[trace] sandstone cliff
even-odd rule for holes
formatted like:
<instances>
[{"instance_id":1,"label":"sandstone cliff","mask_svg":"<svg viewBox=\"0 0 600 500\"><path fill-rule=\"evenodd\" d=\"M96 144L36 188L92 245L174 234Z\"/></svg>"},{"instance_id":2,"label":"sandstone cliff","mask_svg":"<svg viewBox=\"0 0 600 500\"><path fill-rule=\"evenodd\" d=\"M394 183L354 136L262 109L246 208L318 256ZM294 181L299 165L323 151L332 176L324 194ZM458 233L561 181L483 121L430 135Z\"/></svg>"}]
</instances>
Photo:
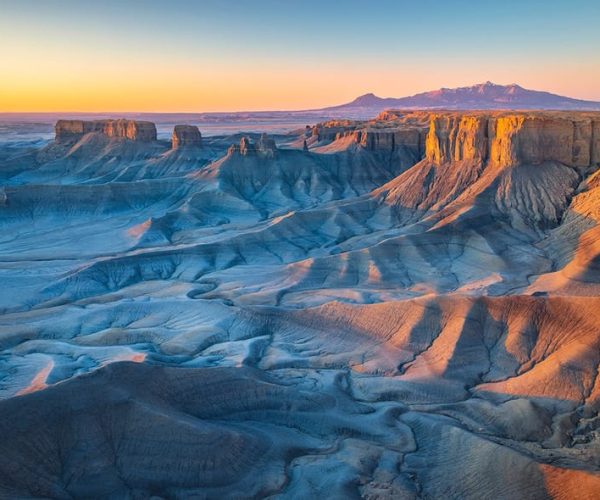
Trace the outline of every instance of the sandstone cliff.
<instances>
[{"instance_id":1,"label":"sandstone cliff","mask_svg":"<svg viewBox=\"0 0 600 500\"><path fill-rule=\"evenodd\" d=\"M143 121L128 120L124 119L112 120L96 120L92 121L76 120L59 120L55 126L56 142L64 142L78 139L84 135L93 132L100 133L108 137L123 138L136 141L145 142L155 141L157 138L156 128L154 123Z\"/></svg>"},{"instance_id":2,"label":"sandstone cliff","mask_svg":"<svg viewBox=\"0 0 600 500\"><path fill-rule=\"evenodd\" d=\"M333 141L350 138L352 142L370 151L390 153L402 149L410 151L417 157L422 157L424 149L424 141L427 130L423 127L402 126L394 127L381 127L377 120L370 123L343 121L334 121L316 125L312 131L312 135L319 141Z\"/></svg>"},{"instance_id":3,"label":"sandstone cliff","mask_svg":"<svg viewBox=\"0 0 600 500\"><path fill-rule=\"evenodd\" d=\"M432 162L440 164L445 162L466 160L481 161L489 160L490 164L500 166L511 166L521 164L538 164L548 161L553 161L574 167L583 167L594 166L600 163L600 114L596 113L577 114L541 112L537 113L478 113L470 114L445 112L431 115L429 130L425 143L425 157Z\"/></svg>"},{"instance_id":4,"label":"sandstone cliff","mask_svg":"<svg viewBox=\"0 0 600 500\"><path fill-rule=\"evenodd\" d=\"M312 129L312 136L316 137L317 141L332 141L338 139L345 134L346 134L355 130L361 126L361 122L356 122L349 120L333 120L326 122L317 124Z\"/></svg>"},{"instance_id":5,"label":"sandstone cliff","mask_svg":"<svg viewBox=\"0 0 600 500\"><path fill-rule=\"evenodd\" d=\"M368 128L364 130L355 131L353 135L356 143L370 151L393 152L401 148L408 149L414 152L416 155L421 156L423 152L423 139L425 134L421 130L412 128L384 130Z\"/></svg>"},{"instance_id":6,"label":"sandstone cliff","mask_svg":"<svg viewBox=\"0 0 600 500\"><path fill-rule=\"evenodd\" d=\"M425 155L427 159L435 163L442 163L450 161L473 160L487 160L488 139L487 134L487 120L479 117L452 115L432 116L430 123L429 131L425 143Z\"/></svg>"},{"instance_id":7,"label":"sandstone cliff","mask_svg":"<svg viewBox=\"0 0 600 500\"><path fill-rule=\"evenodd\" d=\"M200 131L196 126L188 125L175 125L172 137L172 146L174 150L181 147L191 146L198 147L202 145L202 137Z\"/></svg>"}]
</instances>

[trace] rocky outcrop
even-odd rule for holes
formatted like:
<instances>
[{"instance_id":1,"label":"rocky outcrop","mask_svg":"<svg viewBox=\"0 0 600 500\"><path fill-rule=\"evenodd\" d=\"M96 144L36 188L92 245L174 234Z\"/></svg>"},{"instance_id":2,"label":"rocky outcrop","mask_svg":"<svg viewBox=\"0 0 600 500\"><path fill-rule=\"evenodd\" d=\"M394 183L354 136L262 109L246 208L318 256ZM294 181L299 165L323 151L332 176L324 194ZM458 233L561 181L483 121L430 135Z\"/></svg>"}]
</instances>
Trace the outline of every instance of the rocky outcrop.
<instances>
[{"instance_id":1,"label":"rocky outcrop","mask_svg":"<svg viewBox=\"0 0 600 500\"><path fill-rule=\"evenodd\" d=\"M200 147L202 144L202 137L198 127L190 125L175 125L172 137L172 148L177 149L183 147Z\"/></svg>"},{"instance_id":2,"label":"rocky outcrop","mask_svg":"<svg viewBox=\"0 0 600 500\"><path fill-rule=\"evenodd\" d=\"M242 137L240 141L239 150L240 154L244 156L251 154L255 152L256 152L256 148L255 144L251 143L250 139L247 137Z\"/></svg>"},{"instance_id":3,"label":"rocky outcrop","mask_svg":"<svg viewBox=\"0 0 600 500\"><path fill-rule=\"evenodd\" d=\"M275 153L277 149L275 141L264 132L256 143L252 142L249 137L245 136L241 138L239 145L233 145L229 147L228 152L229 155L234 154L239 154L243 156L249 156L259 154L262 156L272 157Z\"/></svg>"},{"instance_id":4,"label":"rocky outcrop","mask_svg":"<svg viewBox=\"0 0 600 500\"><path fill-rule=\"evenodd\" d=\"M156 141L157 137L156 127L153 123L145 121L139 121L122 119L114 120L109 119L107 120L96 120L92 121L76 120L60 120L55 124L56 142L66 142L79 139L84 135L90 133L100 133L108 137L115 138L123 138L135 141L146 142Z\"/></svg>"},{"instance_id":5,"label":"rocky outcrop","mask_svg":"<svg viewBox=\"0 0 600 500\"><path fill-rule=\"evenodd\" d=\"M489 160L491 164L499 166L511 166L521 164L538 164L548 161L553 161L574 167L586 167L596 165L600 162L600 141L597 136L600 131L600 114L568 114L539 112L533 113L485 114L443 113L431 115L429 131L425 143L425 157L432 162L439 164L447 162L464 160L481 161Z\"/></svg>"}]
</instances>

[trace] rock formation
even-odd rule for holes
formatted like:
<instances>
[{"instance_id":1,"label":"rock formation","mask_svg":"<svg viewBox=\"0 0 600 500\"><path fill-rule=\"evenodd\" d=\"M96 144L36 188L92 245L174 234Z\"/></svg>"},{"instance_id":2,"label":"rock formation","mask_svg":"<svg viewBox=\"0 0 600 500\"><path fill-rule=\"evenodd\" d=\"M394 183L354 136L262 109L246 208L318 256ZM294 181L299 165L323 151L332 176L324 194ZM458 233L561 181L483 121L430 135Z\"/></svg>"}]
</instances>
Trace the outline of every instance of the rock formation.
<instances>
[{"instance_id":1,"label":"rock formation","mask_svg":"<svg viewBox=\"0 0 600 500\"><path fill-rule=\"evenodd\" d=\"M63 120L58 120L55 126L55 140L58 142L63 142L79 138L87 133L98 132L103 132L104 125L104 121Z\"/></svg>"},{"instance_id":2,"label":"rock formation","mask_svg":"<svg viewBox=\"0 0 600 500\"><path fill-rule=\"evenodd\" d=\"M202 145L202 138L198 127L190 125L175 125L172 137L172 146L174 150L182 147L198 147Z\"/></svg>"},{"instance_id":3,"label":"rock formation","mask_svg":"<svg viewBox=\"0 0 600 500\"><path fill-rule=\"evenodd\" d=\"M318 124L312 128L312 136L317 138L318 141L332 141L338 139L343 135L360 127L360 124L349 120L336 120Z\"/></svg>"},{"instance_id":4,"label":"rock formation","mask_svg":"<svg viewBox=\"0 0 600 500\"><path fill-rule=\"evenodd\" d=\"M600 130L600 117L591 113L575 115L567 113L524 113L512 112L507 114L493 113L477 113L473 114L455 113L440 113L432 114L427 138L425 155L427 159L436 163L465 160L489 160L492 164L500 166L511 166L519 164L538 164L548 161L555 161L573 167L588 167L600 163L600 141L597 134Z\"/></svg>"},{"instance_id":5,"label":"rock formation","mask_svg":"<svg viewBox=\"0 0 600 500\"><path fill-rule=\"evenodd\" d=\"M423 147L422 137L424 135L421 130L408 128L404 129L381 130L366 128L368 129L355 131L353 135L355 142L369 151L376 151L393 152L400 148L404 148L413 151L416 155L421 156Z\"/></svg>"},{"instance_id":6,"label":"rock formation","mask_svg":"<svg viewBox=\"0 0 600 500\"><path fill-rule=\"evenodd\" d=\"M412 152L417 157L422 157L426 127L407 126L389 127L382 128L377 126L376 122L331 121L316 125L311 132L318 142L326 142L350 139L352 143L356 144L370 151L390 153L402 149Z\"/></svg>"},{"instance_id":7,"label":"rock formation","mask_svg":"<svg viewBox=\"0 0 600 500\"><path fill-rule=\"evenodd\" d=\"M64 142L76 140L86 134L96 132L112 138L124 138L135 141L146 142L155 141L157 138L156 126L151 122L122 119L114 120L113 119L88 121L80 120L59 120L55 126L56 142Z\"/></svg>"},{"instance_id":8,"label":"rock formation","mask_svg":"<svg viewBox=\"0 0 600 500\"><path fill-rule=\"evenodd\" d=\"M273 157L277 149L275 141L264 132L256 143L252 142L250 138L244 135L240 140L239 145L231 145L228 150L228 154L233 154L238 153L243 156L250 156L258 154L264 156Z\"/></svg>"}]
</instances>

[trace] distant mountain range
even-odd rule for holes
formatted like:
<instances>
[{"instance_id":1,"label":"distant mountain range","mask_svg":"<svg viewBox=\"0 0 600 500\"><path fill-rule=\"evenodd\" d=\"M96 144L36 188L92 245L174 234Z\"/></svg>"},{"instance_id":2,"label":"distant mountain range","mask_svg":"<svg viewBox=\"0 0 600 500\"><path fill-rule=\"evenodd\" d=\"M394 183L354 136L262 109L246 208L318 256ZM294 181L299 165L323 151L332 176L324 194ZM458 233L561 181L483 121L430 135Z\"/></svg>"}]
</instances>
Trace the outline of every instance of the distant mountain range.
<instances>
[{"instance_id":1,"label":"distant mountain range","mask_svg":"<svg viewBox=\"0 0 600 500\"><path fill-rule=\"evenodd\" d=\"M506 85L498 85L488 81L484 83L467 87L453 88L443 88L406 97L396 98L382 98L370 93L363 95L348 103L342 105L325 108L319 111L338 114L346 114L357 115L370 114L388 109L430 109L434 108L453 109L513 109L600 110L600 102L582 100L562 96L546 92L526 89L516 84Z\"/></svg>"},{"instance_id":2,"label":"distant mountain range","mask_svg":"<svg viewBox=\"0 0 600 500\"><path fill-rule=\"evenodd\" d=\"M543 110L581 110L600 111L600 102L577 99L558 95L547 92L526 89L516 84L500 85L488 82L467 87L444 88L399 98L382 98L371 93L365 94L345 104L317 109L298 110L247 111L170 113L124 112L0 113L0 130L2 123L31 123L47 125L52 124L58 119L76 119L91 120L111 118L123 118L148 120L156 123L159 128L164 124L170 131L174 124L197 124L203 127L211 127L219 133L231 130L263 130L268 126L272 131L288 129L308 123L335 118L364 119L373 118L381 111L392 109L406 109L489 110L493 109L522 110L532 109Z\"/></svg>"}]
</instances>

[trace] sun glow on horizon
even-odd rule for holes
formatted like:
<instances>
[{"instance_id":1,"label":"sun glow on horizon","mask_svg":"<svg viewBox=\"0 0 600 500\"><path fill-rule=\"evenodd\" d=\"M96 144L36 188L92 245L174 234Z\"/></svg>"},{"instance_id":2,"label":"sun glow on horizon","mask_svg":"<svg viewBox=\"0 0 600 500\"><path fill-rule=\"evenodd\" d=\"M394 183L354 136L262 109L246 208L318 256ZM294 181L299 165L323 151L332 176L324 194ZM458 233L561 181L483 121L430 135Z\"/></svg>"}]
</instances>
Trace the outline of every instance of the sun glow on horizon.
<instances>
[{"instance_id":1,"label":"sun glow on horizon","mask_svg":"<svg viewBox=\"0 0 600 500\"><path fill-rule=\"evenodd\" d=\"M33 4L26 0L17 4L0 0L3 12L0 22L0 44L8 48L3 56L0 84L0 112L194 112L310 109L345 103L368 91L383 97L399 97L443 87L465 86L489 80L503 84L515 82L524 87L588 100L600 100L600 58L594 56L600 44L598 31L586 31L586 25L594 25L594 15L583 16L584 10L540 15L540 26L524 32L524 6L517 2L510 14L486 4L470 10L465 19L456 19L454 29L447 25L448 6L427 0L421 10L406 2L381 1L381 5L402 19L410 15L414 22L400 26L392 16L378 11L361 14L338 11L328 5L311 15L310 6L295 9L275 2L266 2L263 11L232 0L177 3L172 10L157 2L73 2L53 0ZM492 19L504 28L497 34L482 21ZM580 2L596 15L600 9L594 2ZM227 7L237 9L236 14L228 14Z\"/></svg>"}]
</instances>

